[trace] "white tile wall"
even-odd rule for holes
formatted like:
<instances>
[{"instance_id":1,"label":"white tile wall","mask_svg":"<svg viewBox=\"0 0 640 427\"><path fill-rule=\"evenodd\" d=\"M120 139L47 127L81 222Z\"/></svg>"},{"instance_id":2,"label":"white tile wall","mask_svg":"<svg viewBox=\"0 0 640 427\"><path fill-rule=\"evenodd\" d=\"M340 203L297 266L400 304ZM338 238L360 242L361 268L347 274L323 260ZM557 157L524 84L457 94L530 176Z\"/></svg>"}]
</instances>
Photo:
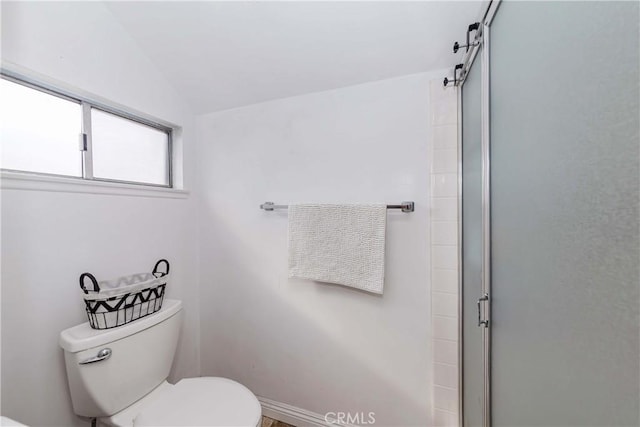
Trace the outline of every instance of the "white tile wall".
<instances>
[{"instance_id":1,"label":"white tile wall","mask_svg":"<svg viewBox=\"0 0 640 427\"><path fill-rule=\"evenodd\" d=\"M457 359L458 349L457 342L439 339L433 339L434 358L434 362L439 363L451 363L451 361Z\"/></svg>"},{"instance_id":2,"label":"white tile wall","mask_svg":"<svg viewBox=\"0 0 640 427\"><path fill-rule=\"evenodd\" d=\"M459 382L458 301L458 190L457 95L456 88L443 88L442 81L431 81L432 141L431 186L431 231L432 327L433 369L433 426L451 427L459 425Z\"/></svg>"},{"instance_id":3,"label":"white tile wall","mask_svg":"<svg viewBox=\"0 0 640 427\"><path fill-rule=\"evenodd\" d=\"M434 363L434 383L456 389L458 386L458 369L457 365L444 364L438 363Z\"/></svg>"},{"instance_id":4,"label":"white tile wall","mask_svg":"<svg viewBox=\"0 0 640 427\"><path fill-rule=\"evenodd\" d=\"M434 149L433 154L432 173L456 173L457 169L457 149Z\"/></svg>"},{"instance_id":5,"label":"white tile wall","mask_svg":"<svg viewBox=\"0 0 640 427\"><path fill-rule=\"evenodd\" d=\"M444 292L449 293L458 294L458 270L448 269L432 268L432 291Z\"/></svg>"},{"instance_id":6,"label":"white tile wall","mask_svg":"<svg viewBox=\"0 0 640 427\"><path fill-rule=\"evenodd\" d=\"M453 173L442 173L438 174L432 174L432 198L449 197L457 197L457 193L458 181L457 174ZM438 150L434 150L434 152Z\"/></svg>"},{"instance_id":7,"label":"white tile wall","mask_svg":"<svg viewBox=\"0 0 640 427\"><path fill-rule=\"evenodd\" d=\"M451 245L455 246L457 244L458 234L458 225L457 221L432 221L431 227L432 245Z\"/></svg>"},{"instance_id":8,"label":"white tile wall","mask_svg":"<svg viewBox=\"0 0 640 427\"><path fill-rule=\"evenodd\" d=\"M432 106L432 110L433 114L432 118L432 122L434 126L438 126L454 124L454 126L457 122L457 105L447 102L449 96L445 95L436 101L444 100L446 102L435 102ZM455 92L455 89L451 88L451 92Z\"/></svg>"},{"instance_id":9,"label":"white tile wall","mask_svg":"<svg viewBox=\"0 0 640 427\"><path fill-rule=\"evenodd\" d=\"M457 269L458 253L456 245L439 245L432 242L432 268L451 269Z\"/></svg>"},{"instance_id":10,"label":"white tile wall","mask_svg":"<svg viewBox=\"0 0 640 427\"><path fill-rule=\"evenodd\" d=\"M452 388L439 386L435 385L434 388L434 406L435 408L453 413L457 415L458 409L458 392L457 388ZM457 422L457 416L456 418L456 424Z\"/></svg>"},{"instance_id":11,"label":"white tile wall","mask_svg":"<svg viewBox=\"0 0 640 427\"><path fill-rule=\"evenodd\" d=\"M432 320L433 336L432 334L433 339L443 339L453 341L457 341L458 337L458 325L456 317L448 316L437 315L433 315ZM452 360L448 362L454 363L453 362L457 363L457 359L454 361Z\"/></svg>"},{"instance_id":12,"label":"white tile wall","mask_svg":"<svg viewBox=\"0 0 640 427\"><path fill-rule=\"evenodd\" d=\"M457 415L448 411L441 410L439 409L435 409L434 412L433 426L438 427L447 427L458 424L458 419Z\"/></svg>"},{"instance_id":13,"label":"white tile wall","mask_svg":"<svg viewBox=\"0 0 640 427\"><path fill-rule=\"evenodd\" d=\"M433 149L452 149L457 150L457 134L458 128L457 123L455 124L438 126L434 127L433 132L434 139L433 144Z\"/></svg>"},{"instance_id":14,"label":"white tile wall","mask_svg":"<svg viewBox=\"0 0 640 427\"><path fill-rule=\"evenodd\" d=\"M457 217L457 209L458 201L456 197L441 197L437 198L432 198L432 204L431 215L432 221L441 221Z\"/></svg>"},{"instance_id":15,"label":"white tile wall","mask_svg":"<svg viewBox=\"0 0 640 427\"><path fill-rule=\"evenodd\" d=\"M458 301L457 294L444 293L433 291L432 294L432 313L435 315L442 316L457 317Z\"/></svg>"}]
</instances>

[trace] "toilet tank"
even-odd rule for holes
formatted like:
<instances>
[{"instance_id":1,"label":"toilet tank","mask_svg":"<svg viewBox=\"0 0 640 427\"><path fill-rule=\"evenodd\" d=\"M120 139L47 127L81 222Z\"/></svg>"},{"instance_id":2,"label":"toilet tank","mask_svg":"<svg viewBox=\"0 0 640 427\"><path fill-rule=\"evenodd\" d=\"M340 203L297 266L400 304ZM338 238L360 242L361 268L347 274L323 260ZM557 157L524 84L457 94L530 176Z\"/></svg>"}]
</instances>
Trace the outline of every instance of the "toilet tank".
<instances>
[{"instance_id":1,"label":"toilet tank","mask_svg":"<svg viewBox=\"0 0 640 427\"><path fill-rule=\"evenodd\" d=\"M149 393L167 378L173 361L180 330L182 305L181 301L165 299L161 310L155 313L120 327L106 330L96 330L91 328L87 322L61 332L59 342L64 351L66 370L74 411L77 415L89 417L101 417L110 416L120 411ZM91 363L81 363L97 356L103 349L110 349L110 357Z\"/></svg>"}]
</instances>

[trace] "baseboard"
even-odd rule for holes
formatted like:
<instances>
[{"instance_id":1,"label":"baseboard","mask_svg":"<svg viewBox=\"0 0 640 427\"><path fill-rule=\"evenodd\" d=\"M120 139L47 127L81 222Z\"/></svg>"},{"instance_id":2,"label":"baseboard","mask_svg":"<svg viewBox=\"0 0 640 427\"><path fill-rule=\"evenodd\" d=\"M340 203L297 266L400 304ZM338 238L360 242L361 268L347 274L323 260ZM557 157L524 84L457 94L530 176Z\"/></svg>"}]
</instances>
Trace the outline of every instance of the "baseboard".
<instances>
[{"instance_id":1,"label":"baseboard","mask_svg":"<svg viewBox=\"0 0 640 427\"><path fill-rule=\"evenodd\" d=\"M356 427L350 424L338 423L329 423L325 420L325 416L307 410L283 403L262 397L257 397L262 406L263 415L298 427L337 427L335 426Z\"/></svg>"}]
</instances>

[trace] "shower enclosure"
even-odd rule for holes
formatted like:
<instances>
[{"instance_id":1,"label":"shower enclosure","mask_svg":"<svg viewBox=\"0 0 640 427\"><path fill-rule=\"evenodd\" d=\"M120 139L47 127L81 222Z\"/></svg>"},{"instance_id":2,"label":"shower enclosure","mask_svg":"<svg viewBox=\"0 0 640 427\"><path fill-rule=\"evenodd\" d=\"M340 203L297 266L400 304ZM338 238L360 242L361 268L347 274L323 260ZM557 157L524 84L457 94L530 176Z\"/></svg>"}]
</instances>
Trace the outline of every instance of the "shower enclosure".
<instances>
[{"instance_id":1,"label":"shower enclosure","mask_svg":"<svg viewBox=\"0 0 640 427\"><path fill-rule=\"evenodd\" d=\"M584 425L605 426L640 425L640 270L640 215L639 2L500 2L492 1L470 38L478 41L465 57L460 88L462 124L460 142L462 197L461 207L462 255L461 263L462 423L466 426Z\"/></svg>"}]
</instances>

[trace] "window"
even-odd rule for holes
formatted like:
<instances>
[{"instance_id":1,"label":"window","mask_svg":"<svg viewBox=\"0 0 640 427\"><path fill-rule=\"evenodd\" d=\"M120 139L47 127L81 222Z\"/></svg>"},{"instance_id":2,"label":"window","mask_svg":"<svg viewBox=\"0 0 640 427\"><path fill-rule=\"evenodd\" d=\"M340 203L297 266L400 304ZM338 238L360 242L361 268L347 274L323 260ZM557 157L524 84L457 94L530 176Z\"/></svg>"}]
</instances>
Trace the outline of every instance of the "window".
<instances>
[{"instance_id":1,"label":"window","mask_svg":"<svg viewBox=\"0 0 640 427\"><path fill-rule=\"evenodd\" d=\"M6 170L50 174L82 178L89 180L109 181L171 187L171 128L100 105L78 97L68 95L3 75L0 84L0 168Z\"/></svg>"},{"instance_id":2,"label":"window","mask_svg":"<svg viewBox=\"0 0 640 427\"><path fill-rule=\"evenodd\" d=\"M79 102L58 97L2 79L0 83L0 132L2 147L0 162L2 168L7 169L82 177L82 156L78 146L78 138L81 131L81 106Z\"/></svg>"},{"instance_id":3,"label":"window","mask_svg":"<svg viewBox=\"0 0 640 427\"><path fill-rule=\"evenodd\" d=\"M167 132L132 121L107 112L92 108L91 113L93 157L93 176L100 178L136 182L146 182L164 185L168 184L167 166L168 162L168 148L169 140Z\"/></svg>"}]
</instances>

